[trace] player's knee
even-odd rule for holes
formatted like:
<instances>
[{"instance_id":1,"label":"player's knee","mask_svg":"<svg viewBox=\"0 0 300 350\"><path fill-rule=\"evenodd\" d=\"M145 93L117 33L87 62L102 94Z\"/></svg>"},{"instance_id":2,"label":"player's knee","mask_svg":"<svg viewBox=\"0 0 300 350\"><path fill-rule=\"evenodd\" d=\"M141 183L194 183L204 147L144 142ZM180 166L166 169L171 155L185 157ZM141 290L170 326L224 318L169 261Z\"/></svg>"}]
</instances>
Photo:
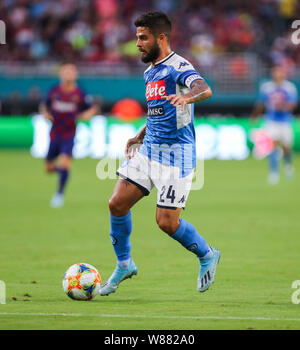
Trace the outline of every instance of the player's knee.
<instances>
[{"instance_id":1,"label":"player's knee","mask_svg":"<svg viewBox=\"0 0 300 350\"><path fill-rule=\"evenodd\" d=\"M178 222L175 220L166 216L167 217L158 217L157 216L156 221L160 229L164 232L171 235L175 233L178 227Z\"/></svg>"},{"instance_id":2,"label":"player's knee","mask_svg":"<svg viewBox=\"0 0 300 350\"><path fill-rule=\"evenodd\" d=\"M127 214L128 213L128 209L125 203L119 197L115 196L111 197L108 204L110 212L113 216L122 216Z\"/></svg>"},{"instance_id":3,"label":"player's knee","mask_svg":"<svg viewBox=\"0 0 300 350\"><path fill-rule=\"evenodd\" d=\"M71 159L67 157L63 157L65 158L61 158L59 164L59 168L63 170L69 170L71 166Z\"/></svg>"},{"instance_id":4,"label":"player's knee","mask_svg":"<svg viewBox=\"0 0 300 350\"><path fill-rule=\"evenodd\" d=\"M45 172L48 173L53 173L55 170L55 166L51 164L46 164L45 167Z\"/></svg>"},{"instance_id":5,"label":"player's knee","mask_svg":"<svg viewBox=\"0 0 300 350\"><path fill-rule=\"evenodd\" d=\"M70 170L70 166L67 164L63 164L58 167L62 170L68 170L66 171Z\"/></svg>"}]
</instances>

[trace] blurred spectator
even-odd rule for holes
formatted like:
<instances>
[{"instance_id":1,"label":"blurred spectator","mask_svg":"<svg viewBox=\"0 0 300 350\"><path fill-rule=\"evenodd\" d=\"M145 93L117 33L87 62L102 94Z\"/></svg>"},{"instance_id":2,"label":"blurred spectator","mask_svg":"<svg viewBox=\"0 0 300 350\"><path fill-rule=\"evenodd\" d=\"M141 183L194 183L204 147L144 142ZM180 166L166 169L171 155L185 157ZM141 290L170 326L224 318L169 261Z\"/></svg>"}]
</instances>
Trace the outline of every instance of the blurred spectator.
<instances>
[{"instance_id":1,"label":"blurred spectator","mask_svg":"<svg viewBox=\"0 0 300 350\"><path fill-rule=\"evenodd\" d=\"M34 86L29 90L27 99L30 104L34 105L34 106L39 104L42 98L42 94L40 88L38 86Z\"/></svg>"},{"instance_id":2,"label":"blurred spectator","mask_svg":"<svg viewBox=\"0 0 300 350\"><path fill-rule=\"evenodd\" d=\"M142 12L152 10L165 11L173 21L173 35L172 48L188 58L191 52L194 60L201 66L213 66L217 57L228 52L256 52L268 63L289 59L295 64L300 64L300 54L296 47L291 47L290 42L286 43L292 20L300 17L300 6L298 0L259 0L248 2L237 0L77 0L0 0L0 17L7 25L8 42L5 49L0 52L0 61L12 61L43 62L71 59L81 62L101 62L117 65L121 62L130 66L138 63L139 59L134 50L135 30L133 23L135 17Z\"/></svg>"}]
</instances>

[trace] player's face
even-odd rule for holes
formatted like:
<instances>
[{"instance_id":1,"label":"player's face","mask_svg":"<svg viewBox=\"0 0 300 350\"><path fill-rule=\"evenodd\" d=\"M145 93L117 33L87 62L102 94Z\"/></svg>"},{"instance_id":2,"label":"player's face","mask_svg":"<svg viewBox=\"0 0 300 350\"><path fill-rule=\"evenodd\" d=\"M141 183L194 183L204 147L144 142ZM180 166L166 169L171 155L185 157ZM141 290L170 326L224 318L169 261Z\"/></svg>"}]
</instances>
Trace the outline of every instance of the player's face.
<instances>
[{"instance_id":1,"label":"player's face","mask_svg":"<svg viewBox=\"0 0 300 350\"><path fill-rule=\"evenodd\" d=\"M281 67L277 66L278 67L274 67L272 71L272 76L275 81L280 81L278 82L285 80L286 78L286 74L285 70Z\"/></svg>"},{"instance_id":2,"label":"player's face","mask_svg":"<svg viewBox=\"0 0 300 350\"><path fill-rule=\"evenodd\" d=\"M136 35L137 37L137 41L136 45L141 53L141 59L144 63L155 62L156 60L160 55L160 48L158 44L157 39L150 31L148 27L139 27L138 26Z\"/></svg>"},{"instance_id":3,"label":"player's face","mask_svg":"<svg viewBox=\"0 0 300 350\"><path fill-rule=\"evenodd\" d=\"M70 82L75 82L77 78L78 74L78 72L76 66L72 64L64 64L60 69L60 78L63 83Z\"/></svg>"}]
</instances>

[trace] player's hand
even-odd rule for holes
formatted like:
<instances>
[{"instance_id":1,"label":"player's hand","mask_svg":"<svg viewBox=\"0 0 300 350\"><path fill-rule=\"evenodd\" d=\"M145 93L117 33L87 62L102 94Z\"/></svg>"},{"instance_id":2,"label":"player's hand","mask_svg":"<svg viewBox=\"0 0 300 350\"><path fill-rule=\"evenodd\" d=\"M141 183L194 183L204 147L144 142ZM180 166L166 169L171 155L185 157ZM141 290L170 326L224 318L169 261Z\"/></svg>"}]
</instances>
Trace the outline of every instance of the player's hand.
<instances>
[{"instance_id":1,"label":"player's hand","mask_svg":"<svg viewBox=\"0 0 300 350\"><path fill-rule=\"evenodd\" d=\"M125 157L129 158L130 159L135 155L136 151L140 148L142 143L140 139L136 137L129 139L126 145L125 150Z\"/></svg>"},{"instance_id":2,"label":"player's hand","mask_svg":"<svg viewBox=\"0 0 300 350\"><path fill-rule=\"evenodd\" d=\"M168 96L162 96L162 99L164 99L170 102L173 106L178 107L176 106L181 106L181 110L183 111L187 103L187 101L186 97L181 95L172 94Z\"/></svg>"},{"instance_id":3,"label":"player's hand","mask_svg":"<svg viewBox=\"0 0 300 350\"><path fill-rule=\"evenodd\" d=\"M252 126L250 127L254 127L257 123L258 125L259 117L261 116L258 116L250 115L249 120L249 124Z\"/></svg>"},{"instance_id":4,"label":"player's hand","mask_svg":"<svg viewBox=\"0 0 300 350\"><path fill-rule=\"evenodd\" d=\"M47 113L46 115L45 113L45 118L51 122L55 121L54 120L53 116L51 114Z\"/></svg>"},{"instance_id":5,"label":"player's hand","mask_svg":"<svg viewBox=\"0 0 300 350\"><path fill-rule=\"evenodd\" d=\"M280 103L275 103L274 106L275 110L279 112L283 112L288 110L289 108L288 104L283 102L278 102Z\"/></svg>"}]
</instances>

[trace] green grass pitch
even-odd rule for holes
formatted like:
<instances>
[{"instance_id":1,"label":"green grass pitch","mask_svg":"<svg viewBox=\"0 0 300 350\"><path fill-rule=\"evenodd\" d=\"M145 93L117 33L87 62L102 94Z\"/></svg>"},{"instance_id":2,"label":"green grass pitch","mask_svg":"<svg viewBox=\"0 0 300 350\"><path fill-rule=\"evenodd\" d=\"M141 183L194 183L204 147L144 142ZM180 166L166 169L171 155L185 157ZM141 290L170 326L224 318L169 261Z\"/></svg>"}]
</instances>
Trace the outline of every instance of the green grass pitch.
<instances>
[{"instance_id":1,"label":"green grass pitch","mask_svg":"<svg viewBox=\"0 0 300 350\"><path fill-rule=\"evenodd\" d=\"M97 159L75 160L66 193L66 203L62 209L49 208L49 201L56 187L56 176L46 175L43 171L43 160L34 159L25 151L0 151L1 172L0 177L0 279L6 284L6 304L0 304L0 330L40 329L70 329L74 330L93 329L161 330L240 329L300 329L300 304L292 303L292 282L300 279L299 259L300 235L299 209L300 205L300 175L292 182L287 181L283 175L279 185L271 187L266 183L267 169L267 160L223 161L213 160L205 162L205 184L201 191L192 191L182 217L194 224L209 243L221 250L222 254L215 281L210 290L203 294L197 293L196 284L198 272L198 262L195 256L159 230L155 221L156 197L155 191L132 209L133 224L132 243L132 253L139 270L138 276L123 282L115 294L105 297L97 296L93 301L83 302L70 300L62 291L62 276L68 267L77 262L87 262L97 267L104 282L109 277L115 266L115 258L109 236L109 219L107 203L116 180L100 181L96 176ZM295 167L300 173L300 156L295 156Z\"/></svg>"}]
</instances>

